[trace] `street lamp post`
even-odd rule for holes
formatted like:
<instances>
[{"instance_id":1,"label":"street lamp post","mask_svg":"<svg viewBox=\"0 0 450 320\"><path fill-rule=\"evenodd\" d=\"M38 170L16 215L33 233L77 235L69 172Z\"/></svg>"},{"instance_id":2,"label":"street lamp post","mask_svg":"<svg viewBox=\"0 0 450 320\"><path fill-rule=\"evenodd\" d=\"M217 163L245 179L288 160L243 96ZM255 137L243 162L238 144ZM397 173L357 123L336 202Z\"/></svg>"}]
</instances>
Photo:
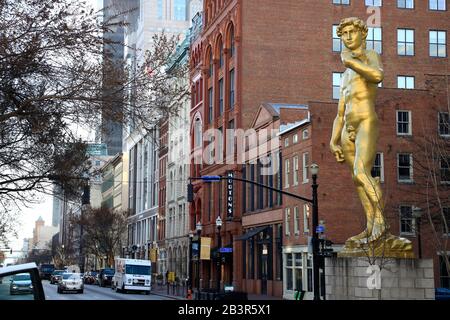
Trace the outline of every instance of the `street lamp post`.
<instances>
[{"instance_id":1,"label":"street lamp post","mask_svg":"<svg viewBox=\"0 0 450 320\"><path fill-rule=\"evenodd\" d=\"M416 221L417 231L418 251L419 259L423 258L422 257L422 253L421 236L421 229L420 231L421 224L422 210L420 207L416 207L414 205L412 209L412 214Z\"/></svg>"},{"instance_id":2,"label":"street lamp post","mask_svg":"<svg viewBox=\"0 0 450 320\"><path fill-rule=\"evenodd\" d=\"M194 233L195 232L191 231L189 233L190 246L189 247L189 277L188 290L191 290L192 293L192 288L193 270L193 252L192 248Z\"/></svg>"},{"instance_id":3,"label":"street lamp post","mask_svg":"<svg viewBox=\"0 0 450 320\"><path fill-rule=\"evenodd\" d=\"M314 296L314 300L320 300L319 271L319 241L317 229L318 225L318 198L317 191L318 187L317 180L318 169L319 169L317 164L312 164L310 167L311 172L313 181L312 186L312 201L313 211L312 220L313 234L312 238L313 254L313 282Z\"/></svg>"},{"instance_id":4,"label":"street lamp post","mask_svg":"<svg viewBox=\"0 0 450 320\"><path fill-rule=\"evenodd\" d=\"M198 239L198 247L199 253L198 251L197 270L197 300L200 300L200 261L201 237L202 226L200 221L197 222L196 228Z\"/></svg>"},{"instance_id":5,"label":"street lamp post","mask_svg":"<svg viewBox=\"0 0 450 320\"><path fill-rule=\"evenodd\" d=\"M216 283L217 293L221 292L220 291L221 270L221 254L220 250L221 246L221 239L220 230L222 225L222 221L220 215L219 215L216 220L216 224L218 231L217 235L218 237L217 265L217 270L216 274L217 276Z\"/></svg>"}]
</instances>

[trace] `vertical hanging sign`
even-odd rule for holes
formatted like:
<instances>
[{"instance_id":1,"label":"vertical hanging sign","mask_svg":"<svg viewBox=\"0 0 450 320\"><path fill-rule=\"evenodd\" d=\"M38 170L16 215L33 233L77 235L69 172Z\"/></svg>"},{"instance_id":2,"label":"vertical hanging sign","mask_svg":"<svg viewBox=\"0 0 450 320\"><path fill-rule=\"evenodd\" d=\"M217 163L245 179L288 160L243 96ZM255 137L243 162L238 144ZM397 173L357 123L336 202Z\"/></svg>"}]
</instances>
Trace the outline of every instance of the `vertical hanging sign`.
<instances>
[{"instance_id":1,"label":"vertical hanging sign","mask_svg":"<svg viewBox=\"0 0 450 320\"><path fill-rule=\"evenodd\" d=\"M227 217L233 217L233 179L227 179ZM226 177L233 178L233 172L228 172Z\"/></svg>"}]
</instances>

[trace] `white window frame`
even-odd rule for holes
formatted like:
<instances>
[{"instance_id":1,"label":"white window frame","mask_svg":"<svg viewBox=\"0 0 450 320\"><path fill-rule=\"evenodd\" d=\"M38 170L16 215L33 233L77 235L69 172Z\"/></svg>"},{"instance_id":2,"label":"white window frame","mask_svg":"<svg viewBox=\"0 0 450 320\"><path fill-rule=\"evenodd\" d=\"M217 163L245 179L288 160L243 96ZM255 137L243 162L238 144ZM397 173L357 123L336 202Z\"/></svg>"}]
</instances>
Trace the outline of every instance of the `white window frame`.
<instances>
[{"instance_id":1,"label":"white window frame","mask_svg":"<svg viewBox=\"0 0 450 320\"><path fill-rule=\"evenodd\" d=\"M414 76L402 75L398 75L397 78L397 88L399 89L410 90L414 90L415 88L415 78ZM399 86L399 82L400 78L404 78L405 86L406 87L401 87ZM407 83L409 79L412 79L413 83L413 87L409 89Z\"/></svg>"},{"instance_id":2,"label":"white window frame","mask_svg":"<svg viewBox=\"0 0 450 320\"><path fill-rule=\"evenodd\" d=\"M414 181L413 176L413 160L412 153L397 153L397 181L400 183L411 183ZM399 169L399 159L400 155L409 155L410 165L410 179L406 180L400 180Z\"/></svg>"},{"instance_id":3,"label":"white window frame","mask_svg":"<svg viewBox=\"0 0 450 320\"><path fill-rule=\"evenodd\" d=\"M300 218L299 207L297 206L295 207L294 208L294 233L295 235L299 235L300 233Z\"/></svg>"},{"instance_id":4,"label":"white window frame","mask_svg":"<svg viewBox=\"0 0 450 320\"><path fill-rule=\"evenodd\" d=\"M286 236L290 236L290 208L285 208L285 234Z\"/></svg>"},{"instance_id":5,"label":"white window frame","mask_svg":"<svg viewBox=\"0 0 450 320\"><path fill-rule=\"evenodd\" d=\"M290 165L290 161L289 159L285 159L285 177L284 186L285 188L289 188L290 185L289 184Z\"/></svg>"},{"instance_id":6,"label":"white window frame","mask_svg":"<svg viewBox=\"0 0 450 320\"><path fill-rule=\"evenodd\" d=\"M309 227L310 211L310 207L309 205L305 203L303 206L303 228L304 234L309 234L310 230Z\"/></svg>"},{"instance_id":7,"label":"white window frame","mask_svg":"<svg viewBox=\"0 0 450 320\"><path fill-rule=\"evenodd\" d=\"M343 74L342 72L333 72L332 75L332 99L335 100L339 100L340 98L340 90ZM335 76L336 76L339 75L340 77L339 83L337 86L335 83ZM335 96L335 88L338 88L338 96Z\"/></svg>"},{"instance_id":8,"label":"white window frame","mask_svg":"<svg viewBox=\"0 0 450 320\"><path fill-rule=\"evenodd\" d=\"M303 130L302 135L302 139L305 140L309 138L309 133L308 129L304 129L306 130Z\"/></svg>"},{"instance_id":9,"label":"white window frame","mask_svg":"<svg viewBox=\"0 0 450 320\"><path fill-rule=\"evenodd\" d=\"M380 182L383 183L384 183L384 154L381 152L377 152L376 156L377 155L380 155Z\"/></svg>"},{"instance_id":10,"label":"white window frame","mask_svg":"<svg viewBox=\"0 0 450 320\"><path fill-rule=\"evenodd\" d=\"M299 183L299 160L298 156L295 156L293 159L293 186L297 186Z\"/></svg>"},{"instance_id":11,"label":"white window frame","mask_svg":"<svg viewBox=\"0 0 450 320\"><path fill-rule=\"evenodd\" d=\"M398 136L412 136L412 122L411 111L409 110L396 110L396 132ZM408 113L408 132L406 133L400 133L399 130L399 114L400 112L404 112Z\"/></svg>"},{"instance_id":12,"label":"white window frame","mask_svg":"<svg viewBox=\"0 0 450 320\"><path fill-rule=\"evenodd\" d=\"M286 138L284 142L284 146L287 147L289 146L289 138Z\"/></svg>"},{"instance_id":13,"label":"white window frame","mask_svg":"<svg viewBox=\"0 0 450 320\"><path fill-rule=\"evenodd\" d=\"M298 142L298 134L294 134L293 137L293 144L299 143Z\"/></svg>"},{"instance_id":14,"label":"white window frame","mask_svg":"<svg viewBox=\"0 0 450 320\"><path fill-rule=\"evenodd\" d=\"M400 1L402 0L397 0L397 8L402 9L410 9L410 10L415 8L415 5L414 0L411 0L412 4L412 7L408 7L407 5L407 1L409 0L403 0L405 4L404 6L400 6L399 1Z\"/></svg>"},{"instance_id":15,"label":"white window frame","mask_svg":"<svg viewBox=\"0 0 450 320\"><path fill-rule=\"evenodd\" d=\"M304 152L302 156L302 166L303 184L310 182L309 181L308 175L309 169L309 160L310 162L309 156L309 152ZM306 155L308 158L308 164L306 164L305 157L306 159Z\"/></svg>"}]
</instances>

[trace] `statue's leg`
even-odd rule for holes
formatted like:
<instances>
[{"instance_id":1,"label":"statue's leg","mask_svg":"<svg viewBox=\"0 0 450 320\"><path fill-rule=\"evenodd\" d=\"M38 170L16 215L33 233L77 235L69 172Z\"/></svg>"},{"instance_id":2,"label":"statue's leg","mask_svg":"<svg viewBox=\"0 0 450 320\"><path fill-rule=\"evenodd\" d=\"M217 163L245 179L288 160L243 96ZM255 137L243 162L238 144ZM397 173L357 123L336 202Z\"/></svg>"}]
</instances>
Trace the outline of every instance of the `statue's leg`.
<instances>
[{"instance_id":1,"label":"statue's leg","mask_svg":"<svg viewBox=\"0 0 450 320\"><path fill-rule=\"evenodd\" d=\"M380 183L378 179L374 179L371 174L371 170L376 156L376 145L378 134L377 121L369 120L365 120L360 123L356 137L355 144L356 149L354 167L354 179L355 183L363 187L363 189L372 206L373 216L367 216L368 222L371 221L373 226L371 236L367 241L372 241L380 237L386 230L386 226L383 214L383 201Z\"/></svg>"},{"instance_id":2,"label":"statue's leg","mask_svg":"<svg viewBox=\"0 0 450 320\"><path fill-rule=\"evenodd\" d=\"M356 190L359 197L364 210L367 222L367 227L364 231L359 234L348 239L347 241L358 241L364 238L368 238L372 231L373 219L374 213L372 204L365 191L362 185L355 183ZM347 131L343 130L341 137L341 143L344 156L346 164L348 165L352 174L353 181L355 181L354 176L355 147L355 143L349 139Z\"/></svg>"}]
</instances>

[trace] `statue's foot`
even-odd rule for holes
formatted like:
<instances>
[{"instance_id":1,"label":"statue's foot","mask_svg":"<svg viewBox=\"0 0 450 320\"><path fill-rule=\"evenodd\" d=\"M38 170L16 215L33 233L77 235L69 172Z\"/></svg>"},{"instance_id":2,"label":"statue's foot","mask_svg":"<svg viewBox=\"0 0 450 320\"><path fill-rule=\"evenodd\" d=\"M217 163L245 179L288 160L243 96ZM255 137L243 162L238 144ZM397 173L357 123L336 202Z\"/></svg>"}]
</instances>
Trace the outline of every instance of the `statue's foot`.
<instances>
[{"instance_id":1,"label":"statue's foot","mask_svg":"<svg viewBox=\"0 0 450 320\"><path fill-rule=\"evenodd\" d=\"M372 234L367 239L367 243L373 242L378 240L386 236L387 234L388 229L384 223L377 223L373 226L372 230Z\"/></svg>"},{"instance_id":2,"label":"statue's foot","mask_svg":"<svg viewBox=\"0 0 450 320\"><path fill-rule=\"evenodd\" d=\"M359 234L352 237L347 240L347 241L352 242L359 242L363 239L366 239L370 237L370 231L367 229L364 230L364 231Z\"/></svg>"}]
</instances>

